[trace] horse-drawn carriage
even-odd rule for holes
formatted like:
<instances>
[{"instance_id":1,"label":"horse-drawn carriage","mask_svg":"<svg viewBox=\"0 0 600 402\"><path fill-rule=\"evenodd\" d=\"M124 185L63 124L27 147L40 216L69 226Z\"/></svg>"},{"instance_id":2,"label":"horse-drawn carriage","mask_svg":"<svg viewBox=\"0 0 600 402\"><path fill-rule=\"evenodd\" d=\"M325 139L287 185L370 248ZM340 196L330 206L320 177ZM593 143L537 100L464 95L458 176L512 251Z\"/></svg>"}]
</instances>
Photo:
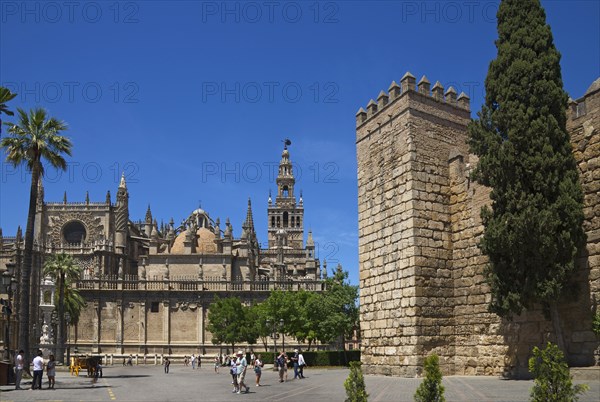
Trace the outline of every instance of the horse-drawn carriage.
<instances>
[{"instance_id":1,"label":"horse-drawn carriage","mask_svg":"<svg viewBox=\"0 0 600 402\"><path fill-rule=\"evenodd\" d=\"M75 356L71 358L71 362L69 367L71 375L79 376L79 371L83 370L87 370L87 376L90 377L94 376L96 370L98 371L99 377L102 377L102 356Z\"/></svg>"}]
</instances>

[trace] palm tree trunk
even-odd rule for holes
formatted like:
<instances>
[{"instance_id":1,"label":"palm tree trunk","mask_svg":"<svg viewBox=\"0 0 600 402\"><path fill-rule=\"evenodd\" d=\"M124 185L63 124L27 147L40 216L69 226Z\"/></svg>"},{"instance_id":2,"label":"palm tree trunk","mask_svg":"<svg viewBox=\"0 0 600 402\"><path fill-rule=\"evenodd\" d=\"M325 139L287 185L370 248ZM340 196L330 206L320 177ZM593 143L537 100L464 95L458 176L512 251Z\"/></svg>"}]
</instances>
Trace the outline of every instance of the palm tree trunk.
<instances>
[{"instance_id":1,"label":"palm tree trunk","mask_svg":"<svg viewBox=\"0 0 600 402\"><path fill-rule=\"evenodd\" d=\"M60 273L58 287L59 285L59 302L57 307L58 313L57 337L56 341L57 349L57 361L64 364L64 341L63 343L64 333L63 331L64 327L64 295L65 275L64 271Z\"/></svg>"},{"instance_id":2,"label":"palm tree trunk","mask_svg":"<svg viewBox=\"0 0 600 402\"><path fill-rule=\"evenodd\" d=\"M25 243L23 257L23 264L21 268L21 284L19 306L20 323L19 324L19 348L23 350L26 364L25 366L28 370L31 355L30 344L30 294L32 266L33 256L34 225L35 221L38 182L40 174L39 162L34 162L32 170L29 205L27 222L25 234Z\"/></svg>"}]
</instances>

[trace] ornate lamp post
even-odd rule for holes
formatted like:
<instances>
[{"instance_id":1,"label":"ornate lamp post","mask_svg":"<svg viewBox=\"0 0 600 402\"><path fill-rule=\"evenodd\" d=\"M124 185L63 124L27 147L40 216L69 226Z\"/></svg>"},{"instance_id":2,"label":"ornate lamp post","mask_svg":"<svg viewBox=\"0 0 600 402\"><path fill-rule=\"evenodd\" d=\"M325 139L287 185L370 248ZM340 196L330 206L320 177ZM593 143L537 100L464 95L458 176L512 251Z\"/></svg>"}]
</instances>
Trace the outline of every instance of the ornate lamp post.
<instances>
[{"instance_id":1,"label":"ornate lamp post","mask_svg":"<svg viewBox=\"0 0 600 402\"><path fill-rule=\"evenodd\" d=\"M40 303L42 336L39 338L40 346L46 357L49 352L49 349L54 346L53 338L49 332L49 324L57 320L57 315L54 304L55 288L55 282L49 277L45 277L40 286Z\"/></svg>"},{"instance_id":2,"label":"ornate lamp post","mask_svg":"<svg viewBox=\"0 0 600 402\"><path fill-rule=\"evenodd\" d=\"M282 336L282 346L284 353L285 351L285 334L283 329L284 327L284 321L285 320L281 319L279 321L279 326L280 332Z\"/></svg>"},{"instance_id":3,"label":"ornate lamp post","mask_svg":"<svg viewBox=\"0 0 600 402\"><path fill-rule=\"evenodd\" d=\"M65 364L70 365L70 331L71 317L69 313L70 312L65 312L65 320L67 337L66 348L66 360Z\"/></svg>"}]
</instances>

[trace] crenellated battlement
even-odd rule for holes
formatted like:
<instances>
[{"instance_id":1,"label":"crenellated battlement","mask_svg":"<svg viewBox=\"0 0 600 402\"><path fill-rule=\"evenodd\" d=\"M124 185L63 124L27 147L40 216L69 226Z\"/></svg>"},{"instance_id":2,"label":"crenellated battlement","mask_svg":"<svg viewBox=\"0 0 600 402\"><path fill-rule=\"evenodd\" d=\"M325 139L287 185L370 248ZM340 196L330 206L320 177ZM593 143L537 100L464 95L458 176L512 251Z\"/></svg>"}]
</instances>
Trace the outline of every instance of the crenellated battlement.
<instances>
[{"instance_id":1,"label":"crenellated battlement","mask_svg":"<svg viewBox=\"0 0 600 402\"><path fill-rule=\"evenodd\" d=\"M448 105L463 111L470 112L470 98L463 91L457 96L455 89L451 85L444 93L444 88L440 82L436 81L432 89L430 82L424 74L417 84L415 76L408 72L402 78L399 85L393 80L387 92L382 89L377 97L377 101L371 99L366 106L366 111L362 106L358 111L356 115L356 126L358 127L364 124L372 118L376 116L381 115L383 111L387 111L390 107L400 99L410 94L419 94L414 98L418 100L419 95L425 97L432 99L441 104Z\"/></svg>"}]
</instances>

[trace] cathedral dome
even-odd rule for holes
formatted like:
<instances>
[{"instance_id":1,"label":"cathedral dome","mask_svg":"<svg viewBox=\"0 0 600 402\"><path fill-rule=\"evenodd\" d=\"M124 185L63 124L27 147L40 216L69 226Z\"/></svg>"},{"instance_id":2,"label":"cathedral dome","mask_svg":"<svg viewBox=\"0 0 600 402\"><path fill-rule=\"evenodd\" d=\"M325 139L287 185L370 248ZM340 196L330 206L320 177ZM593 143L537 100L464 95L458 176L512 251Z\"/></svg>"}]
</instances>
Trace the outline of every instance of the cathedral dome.
<instances>
[{"instance_id":1,"label":"cathedral dome","mask_svg":"<svg viewBox=\"0 0 600 402\"><path fill-rule=\"evenodd\" d=\"M214 241L217 237L215 235L210 229L201 227L196 231L195 248L194 253L217 253L217 247ZM187 235L186 230L177 236L171 248L171 254L185 254L185 247L184 243Z\"/></svg>"}]
</instances>

